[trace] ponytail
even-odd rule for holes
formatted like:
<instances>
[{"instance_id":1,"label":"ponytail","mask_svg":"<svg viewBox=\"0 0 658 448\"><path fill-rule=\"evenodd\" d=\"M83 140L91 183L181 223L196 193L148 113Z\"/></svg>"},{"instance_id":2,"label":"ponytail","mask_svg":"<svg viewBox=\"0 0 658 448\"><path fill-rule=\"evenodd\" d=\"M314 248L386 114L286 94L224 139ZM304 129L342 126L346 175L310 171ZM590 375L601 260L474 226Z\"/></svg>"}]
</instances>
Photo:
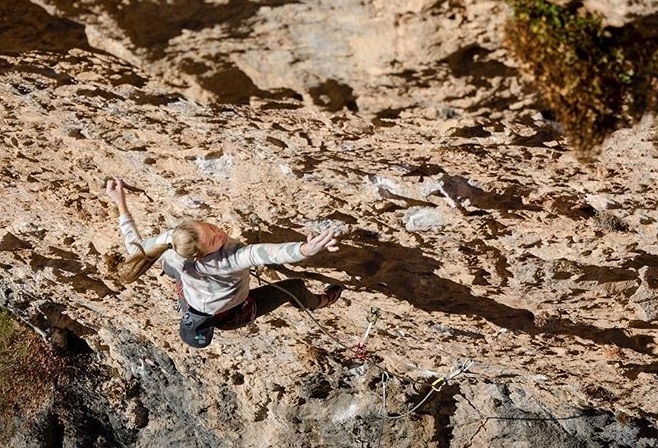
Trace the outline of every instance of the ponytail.
<instances>
[{"instance_id":1,"label":"ponytail","mask_svg":"<svg viewBox=\"0 0 658 448\"><path fill-rule=\"evenodd\" d=\"M120 281L125 284L134 282L154 264L164 253L167 249L174 249L178 255L186 259L201 256L202 253L198 246L198 242L199 236L196 227L196 221L185 221L177 226L174 230L172 237L172 243L155 245L145 250L140 244L132 243L138 248L138 252L127 260L119 264L118 268Z\"/></svg>"},{"instance_id":2,"label":"ponytail","mask_svg":"<svg viewBox=\"0 0 658 448\"><path fill-rule=\"evenodd\" d=\"M139 252L134 255L130 258L119 265L119 278L121 282L126 284L131 283L138 279L145 272L163 255L165 251L171 248L171 244L161 244L155 245L146 250L139 244L132 243L138 248Z\"/></svg>"}]
</instances>

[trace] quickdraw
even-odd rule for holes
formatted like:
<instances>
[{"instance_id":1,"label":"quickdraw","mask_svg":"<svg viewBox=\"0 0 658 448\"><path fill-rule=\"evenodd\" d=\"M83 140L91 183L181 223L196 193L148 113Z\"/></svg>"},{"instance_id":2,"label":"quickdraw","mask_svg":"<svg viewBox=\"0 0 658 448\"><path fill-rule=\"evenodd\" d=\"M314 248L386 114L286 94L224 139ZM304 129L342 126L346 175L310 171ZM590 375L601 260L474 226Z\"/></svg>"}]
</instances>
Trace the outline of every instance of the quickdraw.
<instances>
[{"instance_id":1,"label":"quickdraw","mask_svg":"<svg viewBox=\"0 0 658 448\"><path fill-rule=\"evenodd\" d=\"M369 334L372 328L380 317L380 309L376 307L372 307L369 314L367 318L368 326L363 336L360 341L356 344L355 349L355 357L360 360L365 360L367 356L366 344L369 337Z\"/></svg>"},{"instance_id":2,"label":"quickdraw","mask_svg":"<svg viewBox=\"0 0 658 448\"><path fill-rule=\"evenodd\" d=\"M254 213L249 217L249 221L256 236L255 239L256 243L261 243L261 225L263 222L261 218L255 213ZM261 276L265 270L265 266L255 266L251 268L252 274L257 279L259 287L262 283Z\"/></svg>"},{"instance_id":3,"label":"quickdraw","mask_svg":"<svg viewBox=\"0 0 658 448\"><path fill-rule=\"evenodd\" d=\"M439 392L442 387L450 380L464 372L468 371L474 362L472 360L468 359L460 366L452 372L446 377L440 377L435 380L431 385L432 391Z\"/></svg>"},{"instance_id":4,"label":"quickdraw","mask_svg":"<svg viewBox=\"0 0 658 448\"><path fill-rule=\"evenodd\" d=\"M461 374L469 370L474 363L472 360L468 359L448 375L444 377L440 377L432 383L430 389L422 400L411 409L401 414L395 415L389 414L386 410L386 383L390 377L385 371L386 375L382 374L382 410L380 410L380 416L382 419L393 420L399 419L407 416L416 411L421 405L425 403L430 396L435 392L439 392L449 381Z\"/></svg>"}]
</instances>

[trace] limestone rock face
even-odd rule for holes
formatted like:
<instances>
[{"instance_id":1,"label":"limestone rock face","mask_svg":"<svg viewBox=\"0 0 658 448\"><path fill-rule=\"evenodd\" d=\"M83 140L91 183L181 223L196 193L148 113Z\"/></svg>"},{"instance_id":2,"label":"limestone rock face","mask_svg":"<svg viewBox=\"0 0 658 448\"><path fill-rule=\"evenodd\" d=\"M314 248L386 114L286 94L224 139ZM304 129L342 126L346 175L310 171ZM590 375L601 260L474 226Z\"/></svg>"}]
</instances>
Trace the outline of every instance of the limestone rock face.
<instances>
[{"instance_id":1,"label":"limestone rock face","mask_svg":"<svg viewBox=\"0 0 658 448\"><path fill-rule=\"evenodd\" d=\"M635 128L618 131L607 140L595 165L583 165L542 114L501 44L506 8L497 1L406 2L78 1L0 2L0 110L3 150L0 154L0 302L52 343L85 356L90 368L76 379L68 420L52 425L61 446L376 447L503 447L656 446L658 435L655 272L658 267L656 117L648 114ZM244 242L295 242L329 224L341 230L339 253L324 253L298 264L265 269L260 282L300 276L316 291L329 281L348 287L339 303L308 316L287 304L242 329L218 333L209 348L194 351L179 340L173 285L155 269L132 285L119 285L112 267L117 254L123 252L115 208L105 194L105 180L118 175L131 185L130 206L144 236L157 234L185 218L213 221ZM10 446L32 446L49 436L32 422L19 420ZM381 311L367 344L368 363L355 356L354 345L364 335L373 306ZM471 358L471 370L434 392L429 386Z\"/></svg>"},{"instance_id":2,"label":"limestone rock face","mask_svg":"<svg viewBox=\"0 0 658 448\"><path fill-rule=\"evenodd\" d=\"M38 0L49 12L83 23L90 44L129 62L161 80L187 97L203 103L247 103L254 97L269 99L297 99L333 112L346 109L382 119L396 118L406 111L419 109L431 118L446 112L444 103L450 99L461 98L452 106L465 107L476 105L486 95L513 81L507 78L513 73L500 53L501 26L508 14L505 5L498 1L439 2L428 0L397 2L347 0L298 2L294 1L257 2L223 0L158 2L131 0L122 2L89 0L74 2L55 0ZM493 72L497 73L495 85L488 85Z\"/></svg>"}]
</instances>

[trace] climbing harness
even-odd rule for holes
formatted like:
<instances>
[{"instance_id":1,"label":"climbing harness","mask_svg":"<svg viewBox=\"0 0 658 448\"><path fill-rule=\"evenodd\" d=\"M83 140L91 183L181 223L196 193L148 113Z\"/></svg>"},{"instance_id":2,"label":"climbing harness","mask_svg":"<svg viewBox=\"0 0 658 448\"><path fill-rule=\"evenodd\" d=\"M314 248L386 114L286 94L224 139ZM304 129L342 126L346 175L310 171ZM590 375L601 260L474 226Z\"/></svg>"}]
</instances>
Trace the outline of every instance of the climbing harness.
<instances>
[{"instance_id":1,"label":"climbing harness","mask_svg":"<svg viewBox=\"0 0 658 448\"><path fill-rule=\"evenodd\" d=\"M360 360L365 360L367 356L366 345L370 332L372 328L376 323L380 316L380 309L376 307L372 307L370 310L370 313L367 318L368 324L367 328L363 336L360 340L355 347L355 357Z\"/></svg>"}]
</instances>

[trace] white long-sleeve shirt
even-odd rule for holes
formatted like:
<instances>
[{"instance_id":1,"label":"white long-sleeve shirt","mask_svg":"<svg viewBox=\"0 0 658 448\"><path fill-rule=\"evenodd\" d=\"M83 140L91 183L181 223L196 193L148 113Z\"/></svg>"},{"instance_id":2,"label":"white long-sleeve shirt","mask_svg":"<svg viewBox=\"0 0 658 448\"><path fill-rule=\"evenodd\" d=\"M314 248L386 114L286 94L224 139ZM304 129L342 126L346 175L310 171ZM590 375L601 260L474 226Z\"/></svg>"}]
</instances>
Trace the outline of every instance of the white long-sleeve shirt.
<instances>
[{"instance_id":1,"label":"white long-sleeve shirt","mask_svg":"<svg viewBox=\"0 0 658 448\"><path fill-rule=\"evenodd\" d=\"M306 258L301 252L302 242L275 244L255 244L247 245L229 237L225 244L217 251L198 259L186 259L180 256L172 249L167 250L160 259L165 273L182 281L184 295L188 303L195 309L203 313L212 314L227 310L241 303L247 298L249 290L249 267L260 265L292 263L301 261ZM134 243L139 244L145 249L157 244L172 243L173 228L155 237L142 240L131 214L124 214L119 217L120 228L128 253L133 256L138 250Z\"/></svg>"}]
</instances>

